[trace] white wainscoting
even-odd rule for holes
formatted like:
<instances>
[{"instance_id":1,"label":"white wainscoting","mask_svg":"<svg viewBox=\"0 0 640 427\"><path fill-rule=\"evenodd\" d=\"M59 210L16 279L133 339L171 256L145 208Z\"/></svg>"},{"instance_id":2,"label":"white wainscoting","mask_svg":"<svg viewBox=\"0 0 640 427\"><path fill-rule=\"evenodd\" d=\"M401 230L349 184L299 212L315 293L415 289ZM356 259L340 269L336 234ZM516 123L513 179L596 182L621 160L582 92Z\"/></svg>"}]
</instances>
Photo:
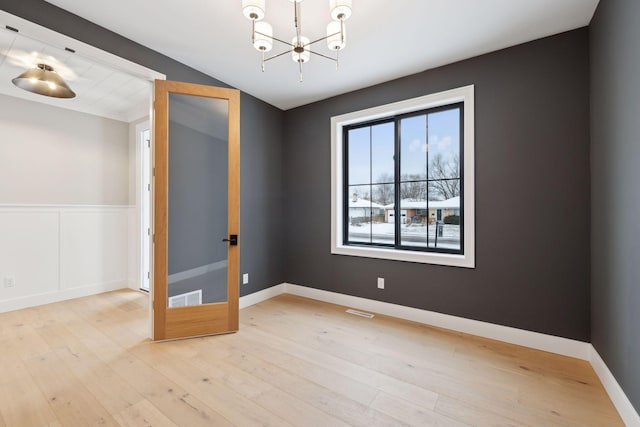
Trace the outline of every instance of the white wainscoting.
<instances>
[{"instance_id":1,"label":"white wainscoting","mask_svg":"<svg viewBox=\"0 0 640 427\"><path fill-rule=\"evenodd\" d=\"M0 312L8 311L127 287L129 281L130 257L135 250L130 243L129 235L137 231L129 229L132 206L34 205L0 205ZM14 287L5 287L7 276L14 279Z\"/></svg>"}]
</instances>

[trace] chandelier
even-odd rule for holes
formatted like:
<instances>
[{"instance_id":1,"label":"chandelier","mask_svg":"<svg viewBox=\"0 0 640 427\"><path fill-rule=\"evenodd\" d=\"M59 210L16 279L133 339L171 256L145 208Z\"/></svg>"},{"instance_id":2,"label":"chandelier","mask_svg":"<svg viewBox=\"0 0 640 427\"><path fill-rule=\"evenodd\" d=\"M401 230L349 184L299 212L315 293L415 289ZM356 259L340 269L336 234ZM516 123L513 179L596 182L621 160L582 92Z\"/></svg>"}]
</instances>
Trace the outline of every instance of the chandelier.
<instances>
[{"instance_id":1,"label":"chandelier","mask_svg":"<svg viewBox=\"0 0 640 427\"><path fill-rule=\"evenodd\" d=\"M274 37L272 26L264 20L266 0L242 0L243 15L252 22L252 45L262 54L261 68L264 73L266 62L290 53L292 60L298 64L299 70L299 81L303 81L302 65L310 61L312 54L335 62L338 70L339 60L339 51L345 48L346 42L345 22L351 15L352 0L329 0L330 12L332 20L326 27L326 36L315 40L311 40L302 35L301 20L301 9L300 4L303 0L289 0L294 5L294 23L295 35L290 42ZM312 45L325 40L330 50L335 52L335 58L312 50ZM285 51L265 58L266 53L271 51L273 47L273 40L287 46Z\"/></svg>"}]
</instances>

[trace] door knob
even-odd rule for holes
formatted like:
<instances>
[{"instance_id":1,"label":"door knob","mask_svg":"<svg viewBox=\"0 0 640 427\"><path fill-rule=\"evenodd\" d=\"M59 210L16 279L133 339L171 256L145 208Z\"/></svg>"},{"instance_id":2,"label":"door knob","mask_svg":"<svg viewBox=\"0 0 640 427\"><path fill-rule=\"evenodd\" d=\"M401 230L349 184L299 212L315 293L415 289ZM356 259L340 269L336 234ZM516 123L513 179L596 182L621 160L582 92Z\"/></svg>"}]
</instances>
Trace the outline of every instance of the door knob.
<instances>
[{"instance_id":1,"label":"door knob","mask_svg":"<svg viewBox=\"0 0 640 427\"><path fill-rule=\"evenodd\" d=\"M228 239L226 238L221 240L224 242L230 242L228 243L232 246L236 246L238 243L238 235L234 234L231 234Z\"/></svg>"}]
</instances>

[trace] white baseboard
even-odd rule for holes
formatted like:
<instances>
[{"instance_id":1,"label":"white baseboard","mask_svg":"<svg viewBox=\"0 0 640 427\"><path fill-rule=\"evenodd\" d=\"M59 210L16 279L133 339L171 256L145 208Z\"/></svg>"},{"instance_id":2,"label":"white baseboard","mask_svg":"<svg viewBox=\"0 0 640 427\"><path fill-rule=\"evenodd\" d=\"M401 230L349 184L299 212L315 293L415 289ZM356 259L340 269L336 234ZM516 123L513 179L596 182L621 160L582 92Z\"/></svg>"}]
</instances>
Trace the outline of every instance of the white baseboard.
<instances>
[{"instance_id":1,"label":"white baseboard","mask_svg":"<svg viewBox=\"0 0 640 427\"><path fill-rule=\"evenodd\" d=\"M286 283L284 292L331 303L350 307L429 325L519 345L585 360L589 360L589 343L549 335L450 315L368 299Z\"/></svg>"},{"instance_id":2,"label":"white baseboard","mask_svg":"<svg viewBox=\"0 0 640 427\"><path fill-rule=\"evenodd\" d=\"M621 387L607 366L594 347L590 344L590 362L594 370L598 376L614 405L618 411L626 426L640 427L640 416L633 406Z\"/></svg>"},{"instance_id":3,"label":"white baseboard","mask_svg":"<svg viewBox=\"0 0 640 427\"><path fill-rule=\"evenodd\" d=\"M287 284L282 283L245 296L240 297L239 304L239 308L242 309L261 302L269 299L284 293L286 293L286 288Z\"/></svg>"},{"instance_id":4,"label":"white baseboard","mask_svg":"<svg viewBox=\"0 0 640 427\"><path fill-rule=\"evenodd\" d=\"M81 287L62 290L58 290L44 293L0 301L0 313L22 309L77 298L88 296L120 289L127 288L127 281L115 281L111 282L97 284Z\"/></svg>"},{"instance_id":5,"label":"white baseboard","mask_svg":"<svg viewBox=\"0 0 640 427\"><path fill-rule=\"evenodd\" d=\"M515 328L414 308L332 292L288 283L283 283L240 298L240 309L245 308L281 294L287 293L317 300L381 314L474 335L492 339L589 361L626 425L630 427L640 427L640 417L615 378L597 352L591 343L574 340Z\"/></svg>"}]
</instances>

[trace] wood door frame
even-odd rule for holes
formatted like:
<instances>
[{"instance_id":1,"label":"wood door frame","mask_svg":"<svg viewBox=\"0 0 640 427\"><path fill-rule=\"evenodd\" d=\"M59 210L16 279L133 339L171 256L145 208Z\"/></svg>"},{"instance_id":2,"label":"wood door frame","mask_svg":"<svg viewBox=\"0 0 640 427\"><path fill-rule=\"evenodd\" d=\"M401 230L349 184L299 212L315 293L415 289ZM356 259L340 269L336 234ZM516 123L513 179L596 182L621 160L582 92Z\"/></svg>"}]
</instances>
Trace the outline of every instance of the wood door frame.
<instances>
[{"instance_id":1,"label":"wood door frame","mask_svg":"<svg viewBox=\"0 0 640 427\"><path fill-rule=\"evenodd\" d=\"M228 235L235 234L240 235L240 96L239 90L164 80L156 80L154 91L154 127L155 131L154 174L153 259L153 334L153 340L164 340L238 331L239 325L239 272L240 238L237 246L229 246L228 257L227 292L227 302L196 306L167 308L168 244L168 126L162 126L163 121L168 124L169 93L223 99L228 101Z\"/></svg>"}]
</instances>

